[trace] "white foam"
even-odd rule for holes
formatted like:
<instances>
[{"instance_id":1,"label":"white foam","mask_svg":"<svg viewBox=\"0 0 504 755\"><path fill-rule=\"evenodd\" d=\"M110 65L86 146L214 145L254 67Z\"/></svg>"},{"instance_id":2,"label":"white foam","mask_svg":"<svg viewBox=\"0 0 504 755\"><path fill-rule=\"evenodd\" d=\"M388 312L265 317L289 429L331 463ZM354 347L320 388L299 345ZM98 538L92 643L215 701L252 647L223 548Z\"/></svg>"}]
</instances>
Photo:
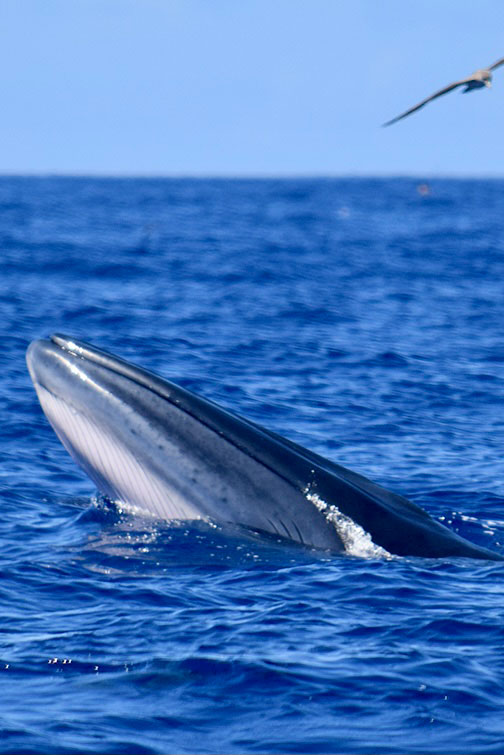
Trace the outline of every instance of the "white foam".
<instances>
[{"instance_id":1,"label":"white foam","mask_svg":"<svg viewBox=\"0 0 504 755\"><path fill-rule=\"evenodd\" d=\"M372 539L369 533L356 523L349 517L341 513L335 504L329 504L314 493L307 489L305 493L307 500L314 504L319 511L323 513L327 520L335 527L348 555L369 559L374 558L385 558L389 559L394 557L387 550L375 544Z\"/></svg>"}]
</instances>

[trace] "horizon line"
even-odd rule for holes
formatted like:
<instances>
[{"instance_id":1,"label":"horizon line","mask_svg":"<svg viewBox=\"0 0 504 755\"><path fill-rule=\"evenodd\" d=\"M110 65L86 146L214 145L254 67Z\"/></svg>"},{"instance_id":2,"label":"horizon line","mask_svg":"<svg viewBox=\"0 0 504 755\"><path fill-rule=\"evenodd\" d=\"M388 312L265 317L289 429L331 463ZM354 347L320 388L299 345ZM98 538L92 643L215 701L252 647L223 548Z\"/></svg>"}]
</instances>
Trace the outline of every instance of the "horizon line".
<instances>
[{"instance_id":1,"label":"horizon line","mask_svg":"<svg viewBox=\"0 0 504 755\"><path fill-rule=\"evenodd\" d=\"M446 172L433 173L401 172L397 173L373 172L335 173L311 172L234 172L140 172L70 171L0 171L0 178L36 178L45 179L49 178L116 179L189 180L324 180L379 179L441 180L504 180L504 173L460 173Z\"/></svg>"}]
</instances>

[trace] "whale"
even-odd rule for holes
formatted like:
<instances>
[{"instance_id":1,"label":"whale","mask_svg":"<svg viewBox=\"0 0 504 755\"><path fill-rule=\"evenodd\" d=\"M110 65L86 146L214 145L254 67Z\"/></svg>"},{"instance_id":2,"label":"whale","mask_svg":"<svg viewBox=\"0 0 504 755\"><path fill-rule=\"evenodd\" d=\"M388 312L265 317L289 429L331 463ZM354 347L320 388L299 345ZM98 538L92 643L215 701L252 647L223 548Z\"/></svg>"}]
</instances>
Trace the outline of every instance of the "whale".
<instances>
[{"instance_id":1,"label":"whale","mask_svg":"<svg viewBox=\"0 0 504 755\"><path fill-rule=\"evenodd\" d=\"M376 546L391 555L431 558L462 557L490 560L504 560L500 554L471 542L439 523L418 505L376 483L194 393L169 380L96 347L66 335L54 334L50 338L35 340L29 345L26 356L28 369L43 411L66 450L104 496L134 512L145 513L166 521L202 520L239 525L249 530L336 554L346 553L342 524L350 522L365 532Z\"/></svg>"}]
</instances>

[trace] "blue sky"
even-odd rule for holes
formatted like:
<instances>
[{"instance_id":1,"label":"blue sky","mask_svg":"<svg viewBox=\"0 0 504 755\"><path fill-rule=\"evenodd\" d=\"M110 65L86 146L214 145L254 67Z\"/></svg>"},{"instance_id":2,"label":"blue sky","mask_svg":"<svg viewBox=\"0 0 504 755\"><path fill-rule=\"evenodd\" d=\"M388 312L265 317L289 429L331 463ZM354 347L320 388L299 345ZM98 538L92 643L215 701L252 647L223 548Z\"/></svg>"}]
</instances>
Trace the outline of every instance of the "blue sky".
<instances>
[{"instance_id":1,"label":"blue sky","mask_svg":"<svg viewBox=\"0 0 504 755\"><path fill-rule=\"evenodd\" d=\"M504 175L504 67L495 72L493 89L462 95L458 90L432 103L406 120L384 129L379 125L443 86L504 56L504 3L500 0L289 0L0 0L2 115L0 119L0 171L4 173L54 173L150 175Z\"/></svg>"}]
</instances>

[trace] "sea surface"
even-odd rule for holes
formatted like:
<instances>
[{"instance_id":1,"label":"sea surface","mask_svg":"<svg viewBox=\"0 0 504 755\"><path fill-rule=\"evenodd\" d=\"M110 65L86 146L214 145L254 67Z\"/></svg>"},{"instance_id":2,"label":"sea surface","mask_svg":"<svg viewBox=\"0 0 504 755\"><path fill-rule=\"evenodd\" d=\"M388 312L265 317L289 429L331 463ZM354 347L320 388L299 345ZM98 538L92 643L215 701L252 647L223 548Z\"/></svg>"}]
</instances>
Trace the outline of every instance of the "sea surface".
<instances>
[{"instance_id":1,"label":"sea surface","mask_svg":"<svg viewBox=\"0 0 504 755\"><path fill-rule=\"evenodd\" d=\"M202 523L172 524L133 517L100 497L62 447L41 412L25 366L24 354L29 341L58 331L81 338L157 372L412 499L449 528L478 543L504 554L504 181L403 179L267 180L41 178L5 177L0 178L0 752L18 753L504 753L504 564L466 559L385 558L366 546L340 556L266 538L239 528Z\"/></svg>"}]
</instances>

